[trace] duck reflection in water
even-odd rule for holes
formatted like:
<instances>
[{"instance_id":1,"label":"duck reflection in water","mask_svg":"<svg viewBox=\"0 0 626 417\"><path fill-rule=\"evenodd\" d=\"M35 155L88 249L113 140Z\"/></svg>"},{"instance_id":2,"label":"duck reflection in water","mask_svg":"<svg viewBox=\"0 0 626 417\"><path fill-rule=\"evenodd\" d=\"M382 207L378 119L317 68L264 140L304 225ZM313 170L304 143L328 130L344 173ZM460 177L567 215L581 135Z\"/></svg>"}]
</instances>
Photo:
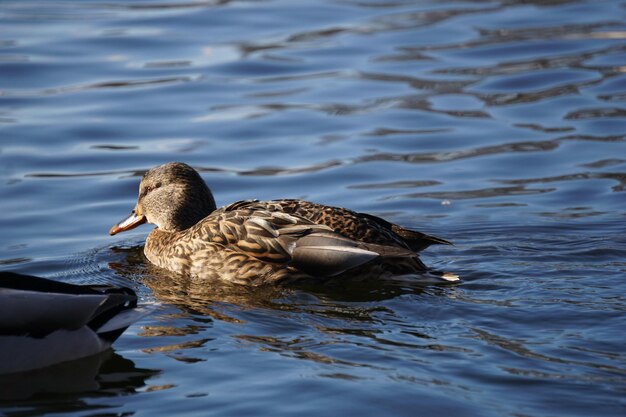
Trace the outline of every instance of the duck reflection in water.
<instances>
[{"instance_id":1,"label":"duck reflection in water","mask_svg":"<svg viewBox=\"0 0 626 417\"><path fill-rule=\"evenodd\" d=\"M5 401L12 401L13 406L19 406L16 400L36 399L44 394L46 401L42 401L40 407L36 402L30 401L24 405L30 408L34 407L42 413L63 411L55 408L54 399L58 397L63 406L73 403L67 400L75 397L74 404L84 404L80 398L86 394L91 398L100 396L127 395L138 391L147 385L147 380L159 374L160 370L137 368L134 362L119 355L111 350L107 350L96 355L27 372L4 375L0 375L0 405Z\"/></svg>"},{"instance_id":2,"label":"duck reflection in water","mask_svg":"<svg viewBox=\"0 0 626 417\"><path fill-rule=\"evenodd\" d=\"M337 358L325 351L323 342L317 343L320 333L331 333L344 336L346 341L375 338L381 323L381 316L396 317L393 299L400 296L421 297L423 293L451 296L456 290L455 286L433 286L410 280L389 278L381 280L330 280L323 283L304 283L285 286L270 286L254 287L238 285L219 280L209 281L178 274L156 267L145 260L142 246L112 248L108 258L116 260L108 264L109 268L125 280L141 282L164 308L159 317L160 325L144 326L144 336L162 338L165 342L155 343L159 348L150 349L150 353L159 352L175 359L190 362L208 360L204 353L211 349L209 345L218 346L227 339L233 338L245 346L253 345L264 351L268 350L299 359L327 363L340 363L360 368L366 365L349 358ZM427 334L420 335L414 330L414 334L427 345L433 344L432 337Z\"/></svg>"},{"instance_id":3,"label":"duck reflection in water","mask_svg":"<svg viewBox=\"0 0 626 417\"><path fill-rule=\"evenodd\" d=\"M170 272L146 262L142 246L111 247L112 257L119 258L114 262L109 262L108 266L119 276L131 281L138 281L150 289L156 300L165 305L172 305L190 314L206 315L218 320L233 321L234 319L225 315L219 306L232 305L238 308L258 308L278 310L307 310L307 306L342 303L358 303L389 300L402 295L420 295L428 288L428 292L452 291L449 285L441 287L403 277L388 277L384 279L344 280L329 280L322 283L305 281L293 283L289 285L252 287L234 284L219 279L211 280L201 279Z\"/></svg>"},{"instance_id":4,"label":"duck reflection in water","mask_svg":"<svg viewBox=\"0 0 626 417\"><path fill-rule=\"evenodd\" d=\"M138 200L130 216L110 229L111 236L147 222L157 226L147 237L144 252L150 263L166 270L206 281L222 280L232 283L256 286L309 280L319 282L331 278L378 277L386 275L409 275L425 277L445 282L458 281L455 274L431 272L420 260L417 253L433 244L451 244L446 240L400 227L376 216L299 200L239 201L218 209L211 192L198 173L188 165L176 162L158 166L146 172L140 183Z\"/></svg>"}]
</instances>

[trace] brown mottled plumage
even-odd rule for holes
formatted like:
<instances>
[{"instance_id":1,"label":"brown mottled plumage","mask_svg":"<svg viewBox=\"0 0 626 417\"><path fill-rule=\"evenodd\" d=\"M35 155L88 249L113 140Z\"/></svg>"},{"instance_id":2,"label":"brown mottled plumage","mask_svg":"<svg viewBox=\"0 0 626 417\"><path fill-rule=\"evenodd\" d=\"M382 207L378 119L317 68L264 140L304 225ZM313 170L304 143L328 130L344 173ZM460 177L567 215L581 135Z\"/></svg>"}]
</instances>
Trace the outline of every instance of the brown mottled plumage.
<instances>
[{"instance_id":1,"label":"brown mottled plumage","mask_svg":"<svg viewBox=\"0 0 626 417\"><path fill-rule=\"evenodd\" d=\"M384 274L422 274L428 270L415 253L432 244L450 244L445 240L402 228L375 216L299 200L239 201L217 210L211 192L197 172L184 163L168 163L151 169L144 175L140 184L138 201L131 215L110 229L111 235L133 228L145 222L152 223L157 226L148 236L144 250L146 256L151 263L168 270L200 278L215 279L250 285L271 284L309 278L322 278L350 276L368 277ZM443 275L443 280L457 280L453 277Z\"/></svg>"}]
</instances>

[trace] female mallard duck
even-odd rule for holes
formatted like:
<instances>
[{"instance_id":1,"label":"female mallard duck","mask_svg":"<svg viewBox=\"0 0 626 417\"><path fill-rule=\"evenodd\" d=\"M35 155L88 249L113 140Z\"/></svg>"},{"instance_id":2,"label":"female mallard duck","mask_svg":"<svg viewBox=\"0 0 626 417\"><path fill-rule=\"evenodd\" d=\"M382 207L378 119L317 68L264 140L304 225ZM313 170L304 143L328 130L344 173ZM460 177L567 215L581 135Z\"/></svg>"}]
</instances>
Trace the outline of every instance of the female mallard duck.
<instances>
[{"instance_id":1,"label":"female mallard duck","mask_svg":"<svg viewBox=\"0 0 626 417\"><path fill-rule=\"evenodd\" d=\"M0 374L20 372L46 367L58 363L90 356L108 349L130 324L147 314L149 310L137 306L137 296L130 288L102 285L75 285L32 276L0 271L0 355L4 358L0 362Z\"/></svg>"},{"instance_id":2,"label":"female mallard duck","mask_svg":"<svg viewBox=\"0 0 626 417\"><path fill-rule=\"evenodd\" d=\"M150 262L165 269L203 279L220 279L232 282L252 285L271 284L308 278L326 278L346 275L363 277L385 274L423 274L428 270L415 253L433 244L450 244L445 240L403 228L375 216L299 200L239 201L218 209L210 190L196 171L186 164L175 162L154 167L145 173L140 183L138 201L130 216L109 230L111 235L131 229L145 222L157 225L147 238L144 252ZM458 280L454 275L440 275L445 280Z\"/></svg>"}]
</instances>

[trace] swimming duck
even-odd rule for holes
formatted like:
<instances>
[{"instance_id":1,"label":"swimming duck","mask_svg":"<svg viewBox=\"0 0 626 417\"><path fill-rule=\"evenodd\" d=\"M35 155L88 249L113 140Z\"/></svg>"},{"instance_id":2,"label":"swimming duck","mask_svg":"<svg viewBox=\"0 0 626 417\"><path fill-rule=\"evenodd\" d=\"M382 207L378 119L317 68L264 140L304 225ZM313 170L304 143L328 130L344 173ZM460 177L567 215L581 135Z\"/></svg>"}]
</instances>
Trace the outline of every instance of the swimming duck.
<instances>
[{"instance_id":1,"label":"swimming duck","mask_svg":"<svg viewBox=\"0 0 626 417\"><path fill-rule=\"evenodd\" d=\"M125 331L128 326L148 313L149 309L137 307L137 295L129 288L104 285L74 285L33 276L4 271L0 271L0 357L0 375L27 371L93 355L105 351Z\"/></svg>"},{"instance_id":2,"label":"swimming duck","mask_svg":"<svg viewBox=\"0 0 626 417\"><path fill-rule=\"evenodd\" d=\"M144 252L151 263L164 269L202 279L219 279L241 284L255 285L283 283L308 278L324 279L337 276L367 277L385 274L421 274L429 271L415 253L433 244L451 244L446 240L403 228L373 215L359 213L346 209L293 199L265 201L249 200L239 201L218 209L211 192L198 173L191 167L181 162L172 162L152 168L144 174L139 186L139 196L134 209L128 217L110 229L110 236L125 231L147 222L157 226L147 237ZM455 275L439 274L443 280L459 280Z\"/></svg>"}]
</instances>

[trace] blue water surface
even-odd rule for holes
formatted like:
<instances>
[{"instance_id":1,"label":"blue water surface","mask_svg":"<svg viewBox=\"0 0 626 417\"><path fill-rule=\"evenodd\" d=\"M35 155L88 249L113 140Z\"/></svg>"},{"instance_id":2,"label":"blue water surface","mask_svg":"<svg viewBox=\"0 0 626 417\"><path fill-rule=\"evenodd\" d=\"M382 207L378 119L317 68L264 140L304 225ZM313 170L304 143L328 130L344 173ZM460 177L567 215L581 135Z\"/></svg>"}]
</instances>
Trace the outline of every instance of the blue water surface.
<instances>
[{"instance_id":1,"label":"blue water surface","mask_svg":"<svg viewBox=\"0 0 626 417\"><path fill-rule=\"evenodd\" d=\"M76 283L104 282L130 286L158 310L131 327L106 354L0 381L0 413L9 416L59 415L84 416L480 416L620 416L626 414L626 302L626 3L622 1L518 0L469 1L394 0L260 1L200 0L4 0L0 10L0 268ZM106 231L133 208L141 175L152 165L181 160L200 170L220 205L243 199L302 198L376 214L394 222L451 240L455 246L430 247L422 257L429 266L461 275L460 285L436 286L405 280L257 289L221 286L155 271L141 254L148 226L111 238Z\"/></svg>"}]
</instances>

